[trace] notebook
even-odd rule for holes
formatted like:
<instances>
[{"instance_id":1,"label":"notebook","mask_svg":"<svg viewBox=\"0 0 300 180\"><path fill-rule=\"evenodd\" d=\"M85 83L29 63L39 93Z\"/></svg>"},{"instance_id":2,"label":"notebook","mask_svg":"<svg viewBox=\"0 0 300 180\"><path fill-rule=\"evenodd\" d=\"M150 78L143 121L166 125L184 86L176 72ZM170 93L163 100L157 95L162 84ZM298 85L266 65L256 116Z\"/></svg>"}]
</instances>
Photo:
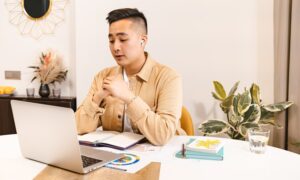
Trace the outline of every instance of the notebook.
<instances>
[{"instance_id":1,"label":"notebook","mask_svg":"<svg viewBox=\"0 0 300 180\"><path fill-rule=\"evenodd\" d=\"M124 150L129 148L145 139L143 135L130 132L122 132L122 133L114 131L108 131L96 130L96 131L83 135L79 135L78 137L80 144L84 145L88 145L102 147L109 147L121 150Z\"/></svg>"},{"instance_id":2,"label":"notebook","mask_svg":"<svg viewBox=\"0 0 300 180\"><path fill-rule=\"evenodd\" d=\"M47 105L15 100L11 100L11 105L20 147L23 156L27 158L75 172L84 174L103 166L112 161L123 157L123 154L119 154L102 150L98 150L94 148L86 146L80 146L78 142L75 119L75 115L72 109L68 108Z\"/></svg>"},{"instance_id":3,"label":"notebook","mask_svg":"<svg viewBox=\"0 0 300 180\"><path fill-rule=\"evenodd\" d=\"M186 145L186 149L192 151L202 152L211 153L218 153L220 149L224 146L224 143L219 139L214 138L210 137L209 138L205 137L199 137L197 138L191 138L189 142Z\"/></svg>"},{"instance_id":4,"label":"notebook","mask_svg":"<svg viewBox=\"0 0 300 180\"><path fill-rule=\"evenodd\" d=\"M175 157L179 158L192 159L215 160L219 160L219 161L223 160L224 156L224 145L222 141L218 139L212 138L205 138L199 137L201 138L190 138L188 142L184 145L182 149L175 154Z\"/></svg>"},{"instance_id":5,"label":"notebook","mask_svg":"<svg viewBox=\"0 0 300 180\"><path fill-rule=\"evenodd\" d=\"M223 160L224 156L224 147L223 147L216 153L209 153L201 152L186 150L184 155L181 150L176 153L175 156L175 157L179 158L190 159L194 159L211 160L215 160L219 161Z\"/></svg>"}]
</instances>

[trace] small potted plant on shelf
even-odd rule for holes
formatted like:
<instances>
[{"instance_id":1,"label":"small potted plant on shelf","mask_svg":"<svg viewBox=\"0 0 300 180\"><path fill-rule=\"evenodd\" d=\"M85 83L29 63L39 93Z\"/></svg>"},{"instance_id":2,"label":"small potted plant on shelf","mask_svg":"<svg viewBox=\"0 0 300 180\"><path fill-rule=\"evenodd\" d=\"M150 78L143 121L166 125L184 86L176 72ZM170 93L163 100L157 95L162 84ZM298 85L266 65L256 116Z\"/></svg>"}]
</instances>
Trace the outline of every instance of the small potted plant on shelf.
<instances>
[{"instance_id":1,"label":"small potted plant on shelf","mask_svg":"<svg viewBox=\"0 0 300 180\"><path fill-rule=\"evenodd\" d=\"M235 94L239 84L239 82L235 83L228 94L227 94L222 85L219 81L214 81L213 84L214 84L215 92L211 92L214 98L220 101L220 106L222 110L226 115L227 119L226 121L215 119L208 120L200 124L199 129L204 135L210 135L223 133L234 139L238 139L245 140L247 133L247 129L264 125L273 125L277 127L280 127L276 121L275 122L274 114L283 111L289 107L294 103L289 101L266 105L263 104L260 98L260 90L259 86L253 83L249 90L245 88L243 93Z\"/></svg>"},{"instance_id":2,"label":"small potted plant on shelf","mask_svg":"<svg viewBox=\"0 0 300 180\"><path fill-rule=\"evenodd\" d=\"M34 69L34 76L31 81L32 82L37 79L40 83L39 94L42 97L48 97L50 93L49 84L53 84L56 82L60 83L64 81L66 78L68 70L65 69L62 63L62 61L60 57L56 55L57 54L50 50L46 51L48 52L42 52L40 57L39 60L39 65L35 66L30 66L28 67Z\"/></svg>"}]
</instances>

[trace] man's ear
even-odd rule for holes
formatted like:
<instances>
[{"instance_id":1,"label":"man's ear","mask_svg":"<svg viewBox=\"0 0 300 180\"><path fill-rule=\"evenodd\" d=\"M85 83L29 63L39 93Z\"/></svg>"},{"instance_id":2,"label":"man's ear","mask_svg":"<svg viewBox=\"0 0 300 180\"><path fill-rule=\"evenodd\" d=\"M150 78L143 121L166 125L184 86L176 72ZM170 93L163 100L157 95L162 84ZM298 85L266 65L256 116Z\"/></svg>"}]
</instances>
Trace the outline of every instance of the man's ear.
<instances>
[{"instance_id":1,"label":"man's ear","mask_svg":"<svg viewBox=\"0 0 300 180\"><path fill-rule=\"evenodd\" d=\"M141 40L141 46L145 46L146 44L148 39L147 35L142 35Z\"/></svg>"}]
</instances>

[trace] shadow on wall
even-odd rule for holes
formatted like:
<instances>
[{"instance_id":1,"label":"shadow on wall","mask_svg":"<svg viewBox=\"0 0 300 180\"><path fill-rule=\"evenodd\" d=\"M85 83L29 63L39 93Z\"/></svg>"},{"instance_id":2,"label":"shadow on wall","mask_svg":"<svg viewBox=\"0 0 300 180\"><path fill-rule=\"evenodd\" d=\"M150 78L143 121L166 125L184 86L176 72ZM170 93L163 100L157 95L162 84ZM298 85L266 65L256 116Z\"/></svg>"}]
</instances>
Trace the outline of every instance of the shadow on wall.
<instances>
[{"instance_id":1,"label":"shadow on wall","mask_svg":"<svg viewBox=\"0 0 300 180\"><path fill-rule=\"evenodd\" d=\"M202 102L196 103L195 103L194 107L196 110L196 116L197 116L196 118L200 120L199 124L204 121L208 119L210 117L217 117L217 111L216 111L218 107L217 107L218 105L216 101L215 101L213 105L210 110L206 110L205 106Z\"/></svg>"},{"instance_id":2,"label":"shadow on wall","mask_svg":"<svg viewBox=\"0 0 300 180\"><path fill-rule=\"evenodd\" d=\"M212 105L211 109L207 110L205 105L201 102L197 103L195 103L194 106L196 114L196 117L192 118L194 119L194 127L195 135L200 135L198 129L199 125L203 122L209 118L207 117L216 117L217 115L216 108L217 110L217 102L214 102L213 107Z\"/></svg>"},{"instance_id":3,"label":"shadow on wall","mask_svg":"<svg viewBox=\"0 0 300 180\"><path fill-rule=\"evenodd\" d=\"M216 119L222 119L224 115L222 114L223 115L218 114L217 110L219 107L219 105L217 101L214 101L214 102L210 109L207 110L205 105L201 102L197 103L194 104L194 108L196 109L196 117L192 117L194 122L194 127L195 135L204 135L200 133L198 129L199 125L206 120L215 118ZM219 136L224 137L228 137L225 135L217 135L219 138Z\"/></svg>"}]
</instances>

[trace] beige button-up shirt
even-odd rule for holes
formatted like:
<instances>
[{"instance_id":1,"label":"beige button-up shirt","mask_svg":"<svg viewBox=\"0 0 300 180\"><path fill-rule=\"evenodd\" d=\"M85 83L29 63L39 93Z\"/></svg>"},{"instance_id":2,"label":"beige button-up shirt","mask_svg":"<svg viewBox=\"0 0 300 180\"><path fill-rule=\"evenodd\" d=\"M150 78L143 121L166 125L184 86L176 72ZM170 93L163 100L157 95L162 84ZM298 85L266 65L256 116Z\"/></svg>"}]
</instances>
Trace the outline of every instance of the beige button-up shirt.
<instances>
[{"instance_id":1,"label":"beige button-up shirt","mask_svg":"<svg viewBox=\"0 0 300 180\"><path fill-rule=\"evenodd\" d=\"M125 112L130 120L132 128L134 132L143 134L152 144L159 145L165 144L176 133L181 135L186 133L180 128L179 118L181 114L182 104L182 83L180 75L175 72L176 71L153 60L148 56L144 65L140 72L133 76L129 77L129 85L131 90L137 97L127 105L127 109L124 109L124 102L120 99L109 96L102 101L99 106L95 103L92 100L94 94L102 85L104 79L109 76L114 76L118 74L122 74L122 67L118 66L105 69L100 72L95 76L91 87L87 96L76 112L77 129L79 134L87 133L94 131L97 127L102 126L104 130L112 130L121 132L123 129L123 117Z\"/></svg>"}]
</instances>

